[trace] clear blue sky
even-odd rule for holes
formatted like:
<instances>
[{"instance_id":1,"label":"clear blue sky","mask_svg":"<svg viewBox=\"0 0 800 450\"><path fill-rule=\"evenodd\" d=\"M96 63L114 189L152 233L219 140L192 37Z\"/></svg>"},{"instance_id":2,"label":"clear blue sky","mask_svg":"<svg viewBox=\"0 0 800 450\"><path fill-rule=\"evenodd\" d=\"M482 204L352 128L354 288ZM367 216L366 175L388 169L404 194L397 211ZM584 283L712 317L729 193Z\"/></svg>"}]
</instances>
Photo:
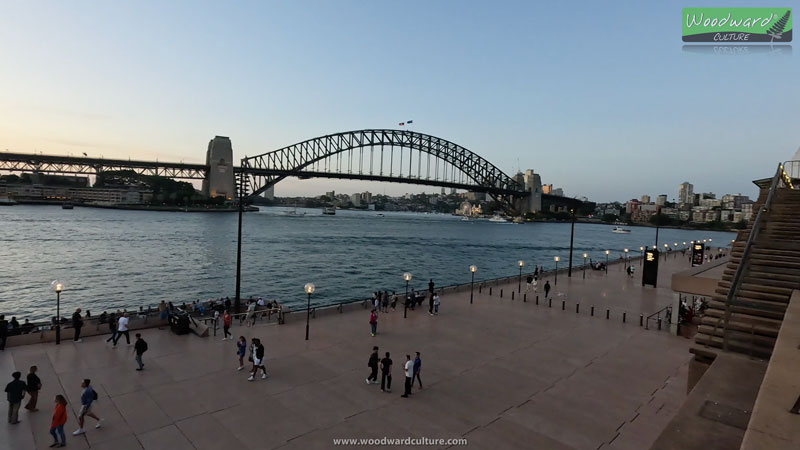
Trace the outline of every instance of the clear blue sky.
<instances>
[{"instance_id":1,"label":"clear blue sky","mask_svg":"<svg viewBox=\"0 0 800 450\"><path fill-rule=\"evenodd\" d=\"M688 179L698 191L755 193L750 180L771 175L777 162L790 158L800 144L800 56L767 54L724 56L681 51L681 4L674 2L556 2L376 1L208 2L40 2L6 1L0 7L0 150L91 155L202 162L207 141L215 135L231 136L236 157L261 153L324 134L354 129L396 127L398 121L414 119L414 130L449 139L482 155L507 172L531 168L572 196L587 196L596 201L624 200L644 194L677 196L677 184ZM404 185L290 180L277 186L277 195L320 193L327 190L399 193L421 189ZM757 2L711 1L700 6L760 6ZM784 2L776 6L797 7L796 2Z\"/></svg>"}]
</instances>

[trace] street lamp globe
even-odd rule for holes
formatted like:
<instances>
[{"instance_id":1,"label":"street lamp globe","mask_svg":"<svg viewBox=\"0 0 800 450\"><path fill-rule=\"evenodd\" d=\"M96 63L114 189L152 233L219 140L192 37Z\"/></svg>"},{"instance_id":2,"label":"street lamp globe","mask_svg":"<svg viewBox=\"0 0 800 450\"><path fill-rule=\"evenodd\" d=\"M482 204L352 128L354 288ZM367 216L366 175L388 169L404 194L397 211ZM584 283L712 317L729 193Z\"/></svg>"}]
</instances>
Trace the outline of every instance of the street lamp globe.
<instances>
[{"instance_id":1,"label":"street lamp globe","mask_svg":"<svg viewBox=\"0 0 800 450\"><path fill-rule=\"evenodd\" d=\"M644 247L642 246L640 246L640 251L643 251L644 249Z\"/></svg>"},{"instance_id":2,"label":"street lamp globe","mask_svg":"<svg viewBox=\"0 0 800 450\"><path fill-rule=\"evenodd\" d=\"M412 278L412 274L409 272L407 272L403 274L403 279L407 282L411 280Z\"/></svg>"},{"instance_id":3,"label":"street lamp globe","mask_svg":"<svg viewBox=\"0 0 800 450\"><path fill-rule=\"evenodd\" d=\"M677 247L679 245L676 243L674 243L674 247Z\"/></svg>"},{"instance_id":4,"label":"street lamp globe","mask_svg":"<svg viewBox=\"0 0 800 450\"><path fill-rule=\"evenodd\" d=\"M610 250L605 250L605 254L608 255L610 254Z\"/></svg>"},{"instance_id":5,"label":"street lamp globe","mask_svg":"<svg viewBox=\"0 0 800 450\"><path fill-rule=\"evenodd\" d=\"M626 247L624 250L624 254L625 252L627 254L629 251L628 247L627 249Z\"/></svg>"},{"instance_id":6,"label":"street lamp globe","mask_svg":"<svg viewBox=\"0 0 800 450\"><path fill-rule=\"evenodd\" d=\"M557 255L555 258L554 256L554 261L557 262L561 261L560 260L560 259Z\"/></svg>"},{"instance_id":7,"label":"street lamp globe","mask_svg":"<svg viewBox=\"0 0 800 450\"><path fill-rule=\"evenodd\" d=\"M583 253L583 257L584 259L588 257L588 254L587 253Z\"/></svg>"},{"instance_id":8,"label":"street lamp globe","mask_svg":"<svg viewBox=\"0 0 800 450\"><path fill-rule=\"evenodd\" d=\"M64 290L65 286L62 280L55 280L51 282L51 289L55 292L59 293Z\"/></svg>"},{"instance_id":9,"label":"street lamp globe","mask_svg":"<svg viewBox=\"0 0 800 450\"><path fill-rule=\"evenodd\" d=\"M523 260L519 260L518 263L518 265L520 268L524 266L524 262Z\"/></svg>"},{"instance_id":10,"label":"street lamp globe","mask_svg":"<svg viewBox=\"0 0 800 450\"><path fill-rule=\"evenodd\" d=\"M304 287L305 292L310 295L311 294L313 293L315 289L315 285L312 283L306 283Z\"/></svg>"},{"instance_id":11,"label":"street lamp globe","mask_svg":"<svg viewBox=\"0 0 800 450\"><path fill-rule=\"evenodd\" d=\"M477 267L474 265L470 265L469 268L469 270L471 273L475 273L477 271Z\"/></svg>"},{"instance_id":12,"label":"street lamp globe","mask_svg":"<svg viewBox=\"0 0 800 450\"><path fill-rule=\"evenodd\" d=\"M708 242L711 242L713 240L710 238L709 237Z\"/></svg>"}]
</instances>

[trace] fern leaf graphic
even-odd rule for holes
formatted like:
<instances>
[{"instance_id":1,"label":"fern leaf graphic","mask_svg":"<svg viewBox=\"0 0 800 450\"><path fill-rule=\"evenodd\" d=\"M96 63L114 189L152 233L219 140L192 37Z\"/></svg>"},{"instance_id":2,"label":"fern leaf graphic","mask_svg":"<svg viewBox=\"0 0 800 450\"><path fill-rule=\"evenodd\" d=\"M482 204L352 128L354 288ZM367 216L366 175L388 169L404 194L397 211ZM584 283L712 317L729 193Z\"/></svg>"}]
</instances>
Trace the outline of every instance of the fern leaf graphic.
<instances>
[{"instance_id":1,"label":"fern leaf graphic","mask_svg":"<svg viewBox=\"0 0 800 450\"><path fill-rule=\"evenodd\" d=\"M788 9L787 12L779 19L768 29L767 34L780 37L781 36L788 21L790 16L790 12Z\"/></svg>"}]
</instances>

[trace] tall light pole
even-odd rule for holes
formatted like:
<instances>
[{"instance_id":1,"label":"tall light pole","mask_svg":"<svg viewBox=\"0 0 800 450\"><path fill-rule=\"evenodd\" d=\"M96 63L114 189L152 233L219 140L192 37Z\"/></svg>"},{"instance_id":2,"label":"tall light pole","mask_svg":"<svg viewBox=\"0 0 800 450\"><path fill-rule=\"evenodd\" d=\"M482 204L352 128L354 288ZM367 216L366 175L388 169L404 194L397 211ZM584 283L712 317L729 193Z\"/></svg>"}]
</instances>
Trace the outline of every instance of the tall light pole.
<instances>
[{"instance_id":1,"label":"tall light pole","mask_svg":"<svg viewBox=\"0 0 800 450\"><path fill-rule=\"evenodd\" d=\"M625 258L624 267L627 272L628 262L628 255L629 249L627 248L624 249Z\"/></svg>"},{"instance_id":2,"label":"tall light pole","mask_svg":"<svg viewBox=\"0 0 800 450\"><path fill-rule=\"evenodd\" d=\"M412 278L412 274L409 272L407 272L403 274L403 278L405 282L406 286L406 291L404 309L404 318L407 318L407 312L409 299L408 296L408 287L409 283Z\"/></svg>"},{"instance_id":3,"label":"tall light pole","mask_svg":"<svg viewBox=\"0 0 800 450\"><path fill-rule=\"evenodd\" d=\"M607 276L608 268L609 256L610 252L609 250L605 250L606 260L605 272Z\"/></svg>"},{"instance_id":4,"label":"tall light pole","mask_svg":"<svg viewBox=\"0 0 800 450\"><path fill-rule=\"evenodd\" d=\"M586 265L586 260L588 255L587 253L583 253L584 264L583 265L583 279L585 279L586 269L585 271Z\"/></svg>"},{"instance_id":5,"label":"tall light pole","mask_svg":"<svg viewBox=\"0 0 800 450\"><path fill-rule=\"evenodd\" d=\"M306 331L305 340L309 340L309 333L310 311L310 301L311 295L315 289L315 285L312 283L307 283L304 287L304 289L307 294L307 318Z\"/></svg>"},{"instance_id":6,"label":"tall light pole","mask_svg":"<svg viewBox=\"0 0 800 450\"><path fill-rule=\"evenodd\" d=\"M673 250L675 253L674 260L677 256L677 251L678 243L674 243Z\"/></svg>"},{"instance_id":7,"label":"tall light pole","mask_svg":"<svg viewBox=\"0 0 800 450\"><path fill-rule=\"evenodd\" d=\"M56 292L57 296L57 303L56 326L55 330L56 332L56 345L60 344L60 326L61 322L60 311L60 293L64 288L64 283L59 280L55 280L51 282L51 289Z\"/></svg>"},{"instance_id":8,"label":"tall light pole","mask_svg":"<svg viewBox=\"0 0 800 450\"><path fill-rule=\"evenodd\" d=\"M474 275L478 268L474 265L470 265L472 266L469 266L469 270L471 273L471 284L470 301L471 305L473 302L474 280Z\"/></svg>"},{"instance_id":9,"label":"tall light pole","mask_svg":"<svg viewBox=\"0 0 800 450\"><path fill-rule=\"evenodd\" d=\"M571 217L571 226L570 245L569 262L568 273L568 277L572 278L571 277L572 262L573 254L574 227L575 223L575 214L574 209L570 209Z\"/></svg>"},{"instance_id":10,"label":"tall light pole","mask_svg":"<svg viewBox=\"0 0 800 450\"><path fill-rule=\"evenodd\" d=\"M555 269L555 277L554 284L557 285L558 264L558 263L560 260L560 259L557 255L554 259L556 268Z\"/></svg>"},{"instance_id":11,"label":"tall light pole","mask_svg":"<svg viewBox=\"0 0 800 450\"><path fill-rule=\"evenodd\" d=\"M666 261L667 256L668 244L665 243L664 246L665 250L664 251L664 257Z\"/></svg>"},{"instance_id":12,"label":"tall light pole","mask_svg":"<svg viewBox=\"0 0 800 450\"><path fill-rule=\"evenodd\" d=\"M641 258L640 262L640 266L644 267L643 266L644 254L645 247L641 246L640 245Z\"/></svg>"},{"instance_id":13,"label":"tall light pole","mask_svg":"<svg viewBox=\"0 0 800 450\"><path fill-rule=\"evenodd\" d=\"M518 262L519 270L518 292L519 294L521 291L521 280L522 270L524 265L524 261L523 260L519 260Z\"/></svg>"}]
</instances>

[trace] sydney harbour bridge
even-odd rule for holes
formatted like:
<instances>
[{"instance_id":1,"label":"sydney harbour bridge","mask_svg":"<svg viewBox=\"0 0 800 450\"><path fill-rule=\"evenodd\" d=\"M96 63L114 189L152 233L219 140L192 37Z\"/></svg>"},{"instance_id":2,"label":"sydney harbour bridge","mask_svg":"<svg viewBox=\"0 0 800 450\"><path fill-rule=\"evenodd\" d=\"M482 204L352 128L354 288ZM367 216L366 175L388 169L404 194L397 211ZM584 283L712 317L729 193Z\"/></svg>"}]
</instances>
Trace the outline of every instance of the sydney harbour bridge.
<instances>
[{"instance_id":1,"label":"sydney harbour bridge","mask_svg":"<svg viewBox=\"0 0 800 450\"><path fill-rule=\"evenodd\" d=\"M242 158L238 166L234 164L230 139L218 136L210 141L205 164L198 164L114 159L0 152L0 171L96 175L102 172L132 170L138 174L163 176L178 179L202 179L205 193L211 196L225 195L229 200L245 203L287 177L346 179L402 183L460 189L473 192L485 192L499 202L508 213L540 210L543 198L552 197L541 193L541 182L526 184L521 176L512 177L478 154L450 141L430 135L406 130L380 129L367 129L331 134L310 139L279 149L258 155Z\"/></svg>"}]
</instances>

